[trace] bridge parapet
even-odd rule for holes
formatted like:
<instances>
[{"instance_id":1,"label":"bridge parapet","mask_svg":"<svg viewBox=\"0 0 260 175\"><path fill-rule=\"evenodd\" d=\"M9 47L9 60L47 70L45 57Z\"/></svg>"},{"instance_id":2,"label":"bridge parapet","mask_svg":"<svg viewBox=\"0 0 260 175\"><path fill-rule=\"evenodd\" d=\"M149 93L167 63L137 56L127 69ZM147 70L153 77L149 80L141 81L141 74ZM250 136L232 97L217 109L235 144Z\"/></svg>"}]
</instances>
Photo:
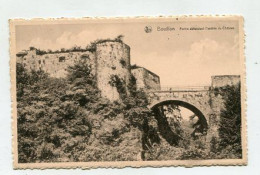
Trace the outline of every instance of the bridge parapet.
<instances>
[{"instance_id":1,"label":"bridge parapet","mask_svg":"<svg viewBox=\"0 0 260 175\"><path fill-rule=\"evenodd\" d=\"M182 91L209 91L210 87L211 86L164 86L159 90L151 90L147 92L167 92Z\"/></svg>"}]
</instances>

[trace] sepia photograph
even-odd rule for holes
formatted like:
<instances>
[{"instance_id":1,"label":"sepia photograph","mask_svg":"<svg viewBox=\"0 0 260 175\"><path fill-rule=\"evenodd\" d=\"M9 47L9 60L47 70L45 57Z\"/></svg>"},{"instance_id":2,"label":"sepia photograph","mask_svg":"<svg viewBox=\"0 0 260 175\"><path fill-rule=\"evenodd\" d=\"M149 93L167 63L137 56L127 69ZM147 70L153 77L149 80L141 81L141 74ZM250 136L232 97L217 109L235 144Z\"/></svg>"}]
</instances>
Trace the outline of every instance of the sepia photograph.
<instances>
[{"instance_id":1,"label":"sepia photograph","mask_svg":"<svg viewBox=\"0 0 260 175\"><path fill-rule=\"evenodd\" d=\"M112 167L174 166L223 165L247 165L245 98L245 70L243 18L239 16L205 17L180 17L103 18L35 20L10 20L11 66L12 87L13 147L14 168L21 168Z\"/></svg>"}]
</instances>

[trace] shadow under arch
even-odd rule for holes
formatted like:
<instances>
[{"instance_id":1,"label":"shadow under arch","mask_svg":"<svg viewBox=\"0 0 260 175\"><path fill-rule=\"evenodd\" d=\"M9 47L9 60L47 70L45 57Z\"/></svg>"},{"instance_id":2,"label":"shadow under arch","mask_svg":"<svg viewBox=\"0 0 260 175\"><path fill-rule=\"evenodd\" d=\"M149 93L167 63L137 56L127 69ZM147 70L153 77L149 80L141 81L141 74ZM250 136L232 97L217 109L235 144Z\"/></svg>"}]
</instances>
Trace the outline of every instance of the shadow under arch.
<instances>
[{"instance_id":1,"label":"shadow under arch","mask_svg":"<svg viewBox=\"0 0 260 175\"><path fill-rule=\"evenodd\" d=\"M179 100L166 100L157 103L151 107L151 109L153 112L155 117L158 122L158 127L159 131L164 139L166 139L167 142L172 145L177 145L180 139L182 139L181 136L180 136L172 131L168 123L167 119L163 114L159 107L165 105L173 104L179 106L186 108L192 111L199 119L199 124L200 124L202 129L206 131L207 131L208 127L207 121L205 116L204 115L198 108L191 104L187 102Z\"/></svg>"}]
</instances>

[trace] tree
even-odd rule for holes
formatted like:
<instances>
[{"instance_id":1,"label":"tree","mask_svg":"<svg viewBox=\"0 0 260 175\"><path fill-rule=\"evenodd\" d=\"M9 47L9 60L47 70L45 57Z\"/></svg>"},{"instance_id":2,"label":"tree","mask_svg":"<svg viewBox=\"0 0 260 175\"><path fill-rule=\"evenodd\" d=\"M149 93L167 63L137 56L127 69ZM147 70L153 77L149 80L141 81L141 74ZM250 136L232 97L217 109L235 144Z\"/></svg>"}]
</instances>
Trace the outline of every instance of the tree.
<instances>
[{"instance_id":1,"label":"tree","mask_svg":"<svg viewBox=\"0 0 260 175\"><path fill-rule=\"evenodd\" d=\"M120 34L122 35L118 35L115 39L115 41L122 42L123 42L124 35Z\"/></svg>"},{"instance_id":2,"label":"tree","mask_svg":"<svg viewBox=\"0 0 260 175\"><path fill-rule=\"evenodd\" d=\"M221 111L220 120L219 133L220 141L220 145L222 148L231 147L232 150L237 154L241 156L241 150L242 152L241 143L241 102L240 87L240 83L239 85L233 86L227 86L223 89L223 93L222 95L225 101L224 104L224 110Z\"/></svg>"}]
</instances>

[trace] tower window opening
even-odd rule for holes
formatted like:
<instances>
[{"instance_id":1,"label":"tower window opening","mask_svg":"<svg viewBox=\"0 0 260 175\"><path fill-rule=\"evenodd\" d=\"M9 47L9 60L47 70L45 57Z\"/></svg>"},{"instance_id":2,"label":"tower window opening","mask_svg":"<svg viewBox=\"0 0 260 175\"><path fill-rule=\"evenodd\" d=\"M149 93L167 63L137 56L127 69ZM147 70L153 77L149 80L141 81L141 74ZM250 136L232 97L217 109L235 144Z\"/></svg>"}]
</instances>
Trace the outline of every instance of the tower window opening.
<instances>
[{"instance_id":1,"label":"tower window opening","mask_svg":"<svg viewBox=\"0 0 260 175\"><path fill-rule=\"evenodd\" d=\"M59 62L65 62L65 58L66 57L63 56L59 57Z\"/></svg>"}]
</instances>

